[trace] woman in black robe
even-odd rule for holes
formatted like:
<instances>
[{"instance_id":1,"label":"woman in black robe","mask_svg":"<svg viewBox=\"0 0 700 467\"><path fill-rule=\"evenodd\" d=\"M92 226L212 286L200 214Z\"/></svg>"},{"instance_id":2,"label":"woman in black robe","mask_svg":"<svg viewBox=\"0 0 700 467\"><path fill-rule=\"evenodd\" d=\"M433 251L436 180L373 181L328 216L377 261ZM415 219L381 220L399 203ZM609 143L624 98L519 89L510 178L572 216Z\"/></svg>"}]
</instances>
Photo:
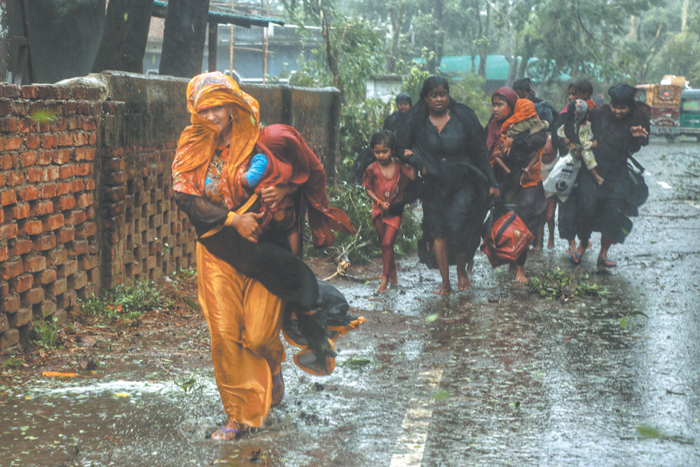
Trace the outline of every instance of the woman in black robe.
<instances>
[{"instance_id":1,"label":"woman in black robe","mask_svg":"<svg viewBox=\"0 0 700 467\"><path fill-rule=\"evenodd\" d=\"M642 104L635 101L636 89L626 84L619 84L610 88L608 93L611 98L611 104L598 106L591 112L590 119L597 147L593 149L597 165L596 169L605 182L599 186L587 170L579 170L579 237L582 242L577 252L580 257L585 251L592 231L601 231L601 248L597 262L600 267L615 267L617 263L608 259L607 254L611 244L623 243L632 228L632 223L628 216L636 214L636 206L628 202L632 189L627 160L635 153L648 144L650 121L643 111Z\"/></svg>"},{"instance_id":2,"label":"woman in black robe","mask_svg":"<svg viewBox=\"0 0 700 467\"><path fill-rule=\"evenodd\" d=\"M435 262L442 278L441 288L434 293L445 295L451 292L449 273L450 257L454 258L457 267L458 287L462 292L471 286L466 269L466 263L472 260L480 241L480 233L487 206L487 192L494 196L499 196L497 184L487 158L487 152L481 124L472 110L450 98L448 81L443 77L431 76L423 84L419 101L411 111L410 123L399 136L399 141L405 147L409 162L421 170L425 185L422 196L423 210L423 237L419 245L419 254L422 261L432 267Z\"/></svg>"}]
</instances>

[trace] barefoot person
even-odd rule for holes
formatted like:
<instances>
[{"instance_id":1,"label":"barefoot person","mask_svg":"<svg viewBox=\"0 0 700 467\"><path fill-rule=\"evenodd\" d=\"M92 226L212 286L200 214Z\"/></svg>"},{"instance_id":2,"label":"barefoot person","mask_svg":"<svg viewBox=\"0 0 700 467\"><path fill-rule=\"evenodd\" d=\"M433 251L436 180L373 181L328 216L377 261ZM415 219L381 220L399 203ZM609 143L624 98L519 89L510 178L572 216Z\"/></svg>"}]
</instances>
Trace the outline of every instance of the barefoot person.
<instances>
[{"instance_id":1,"label":"barefoot person","mask_svg":"<svg viewBox=\"0 0 700 467\"><path fill-rule=\"evenodd\" d=\"M492 118L486 129L489 156L492 161L500 159L505 163L506 169L494 164L495 171L504 203L515 205L515 211L532 233L536 233L546 207L546 202L541 182L541 169L539 158L547 140L546 130L536 127L533 133L523 133L517 138L507 137L507 131L515 124L530 120L536 113L534 104L529 99L519 99L517 94L511 88L505 87L495 92L492 97ZM510 271L515 274L517 282L528 282L525 273L527 250L510 266Z\"/></svg>"},{"instance_id":2,"label":"barefoot person","mask_svg":"<svg viewBox=\"0 0 700 467\"><path fill-rule=\"evenodd\" d=\"M383 270L381 280L377 292L382 293L386 292L388 282L395 286L399 285L394 257L394 246L402 219L401 215L393 215L389 213L390 205L403 201L403 193L410 180L415 180L417 170L397 160L394 156L396 142L394 132L384 130L373 135L370 141L370 145L376 157L376 162L370 165L364 172L363 185L368 196L373 201L372 210L372 221L379 237L383 263Z\"/></svg>"},{"instance_id":3,"label":"barefoot person","mask_svg":"<svg viewBox=\"0 0 700 467\"><path fill-rule=\"evenodd\" d=\"M593 135L598 145L592 149L598 164L596 168L603 181L599 183L590 171L585 170L579 171L578 179L580 196L579 207L581 219L579 224L581 244L576 253L579 259L586 251L592 231L601 231L601 247L597 261L598 266L608 268L617 266L617 262L608 259L608 251L612 244L623 243L632 228L632 222L628 216L636 215L638 206L632 205L627 201L632 189L627 164L628 158L648 144L650 124L649 118L642 112L641 104L635 101L636 89L626 84L619 84L610 88L608 92L611 99L610 105L604 104L592 110L590 117Z\"/></svg>"},{"instance_id":4,"label":"barefoot person","mask_svg":"<svg viewBox=\"0 0 700 467\"><path fill-rule=\"evenodd\" d=\"M472 260L480 241L480 233L488 202L487 195L498 196L497 184L488 161L482 126L474 113L469 107L458 103L449 96L449 86L445 77L433 76L424 81L420 95L420 100L411 111L411 122L400 135L399 142L411 154L418 156L422 167L421 172L426 185L422 196L423 216L422 227L424 236L419 243L419 255L426 264L439 269L442 281L438 294L447 294L451 292L449 266L453 258L457 266L458 287L462 292L471 286L465 265Z\"/></svg>"},{"instance_id":5,"label":"barefoot person","mask_svg":"<svg viewBox=\"0 0 700 467\"><path fill-rule=\"evenodd\" d=\"M198 235L196 249L199 302L209 327L215 376L228 421L211 438L230 441L248 427L260 427L271 407L281 402L284 392L281 364L285 359L285 350L278 333L283 327L288 341L303 350L295 356L295 363L307 372L318 375L330 374L334 367L334 339L365 321L347 315L347 303L339 292L316 278L308 266L290 251L288 231L277 230L264 220L288 194L297 191L305 197L320 223L311 228L315 244L332 245L330 227L352 231L346 215L322 205L326 193L320 194L325 178L319 176L320 164L311 152L282 150L296 147L280 135L291 134L291 139L299 139L289 126L271 125L261 135L258 124L258 102L240 90L236 82L219 72L197 75L187 88L188 107L192 123L181 135L172 169L175 202L188 216ZM261 187L258 194L241 185L240 169L249 170L252 158L264 153L272 170L274 162L290 161L291 168L286 177L280 176L278 184ZM317 332L319 326L333 329L327 334ZM322 319L315 312L323 307ZM274 156L267 146L276 148Z\"/></svg>"}]
</instances>

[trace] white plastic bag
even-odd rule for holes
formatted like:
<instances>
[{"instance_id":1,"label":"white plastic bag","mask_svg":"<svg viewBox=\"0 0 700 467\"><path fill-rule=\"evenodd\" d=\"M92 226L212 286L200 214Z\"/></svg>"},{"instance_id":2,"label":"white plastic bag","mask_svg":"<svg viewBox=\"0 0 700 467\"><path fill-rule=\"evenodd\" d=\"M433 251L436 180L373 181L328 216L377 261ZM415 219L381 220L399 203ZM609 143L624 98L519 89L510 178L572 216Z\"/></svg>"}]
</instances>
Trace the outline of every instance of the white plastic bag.
<instances>
[{"instance_id":1,"label":"white plastic bag","mask_svg":"<svg viewBox=\"0 0 700 467\"><path fill-rule=\"evenodd\" d=\"M569 153L561 158L551 170L548 177L543 183L543 187L545 192L556 194L564 202L572 190L579 170L581 166L581 161L577 158L572 157Z\"/></svg>"}]
</instances>

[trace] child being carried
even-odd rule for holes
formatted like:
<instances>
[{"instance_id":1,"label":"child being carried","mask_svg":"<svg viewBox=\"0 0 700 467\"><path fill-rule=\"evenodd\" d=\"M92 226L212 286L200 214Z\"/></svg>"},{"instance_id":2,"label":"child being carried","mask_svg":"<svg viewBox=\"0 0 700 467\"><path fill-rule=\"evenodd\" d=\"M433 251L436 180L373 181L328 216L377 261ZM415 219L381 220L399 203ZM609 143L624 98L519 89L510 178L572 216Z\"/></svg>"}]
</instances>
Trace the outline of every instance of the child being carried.
<instances>
[{"instance_id":1,"label":"child being carried","mask_svg":"<svg viewBox=\"0 0 700 467\"><path fill-rule=\"evenodd\" d=\"M596 169L597 165L592 149L597 147L597 142L594 140L590 122L588 121L589 107L587 103L580 99L569 102L565 116L567 117L564 125L560 126L557 131L558 136L563 139L568 146L570 155L576 159L582 159L586 167L599 185L603 185L604 179L598 174Z\"/></svg>"}]
</instances>

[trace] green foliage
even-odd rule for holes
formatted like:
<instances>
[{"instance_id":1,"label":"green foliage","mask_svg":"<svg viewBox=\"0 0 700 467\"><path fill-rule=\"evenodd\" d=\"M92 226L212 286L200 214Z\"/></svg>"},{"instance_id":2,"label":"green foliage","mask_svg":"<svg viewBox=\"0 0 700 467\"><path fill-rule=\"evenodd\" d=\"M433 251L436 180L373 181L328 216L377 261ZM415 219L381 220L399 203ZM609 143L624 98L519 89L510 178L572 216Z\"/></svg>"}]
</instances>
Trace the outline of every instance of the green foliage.
<instances>
[{"instance_id":1,"label":"green foliage","mask_svg":"<svg viewBox=\"0 0 700 467\"><path fill-rule=\"evenodd\" d=\"M700 87L700 36L692 32L683 32L670 38L661 54L657 67L661 71L657 74L673 74L679 76L684 76L691 82L691 86L696 87Z\"/></svg>"},{"instance_id":2,"label":"green foliage","mask_svg":"<svg viewBox=\"0 0 700 467\"><path fill-rule=\"evenodd\" d=\"M402 81L402 91L407 92L411 97L414 103L418 102L420 98L420 93L423 83L431 74L426 70L424 65L418 64L412 61L410 69ZM423 53L424 59L427 55L427 49L424 49Z\"/></svg>"},{"instance_id":3,"label":"green foliage","mask_svg":"<svg viewBox=\"0 0 700 467\"><path fill-rule=\"evenodd\" d=\"M133 286L118 283L112 291L106 291L102 297L93 296L81 302L81 311L88 316L100 316L108 319L135 320L140 319L143 313L154 310L162 306L168 306L168 303L162 303L162 298L159 291L153 282L148 280L136 282Z\"/></svg>"},{"instance_id":4,"label":"green foliage","mask_svg":"<svg viewBox=\"0 0 700 467\"><path fill-rule=\"evenodd\" d=\"M473 110L483 125L487 123L491 113L491 107L488 96L483 92L482 87L485 83L485 78L476 75L470 72L452 75L448 77L450 88L450 96L454 98L457 102L465 104Z\"/></svg>"},{"instance_id":5,"label":"green foliage","mask_svg":"<svg viewBox=\"0 0 700 467\"><path fill-rule=\"evenodd\" d=\"M13 355L9 357L2 363L2 368L11 368L9 369L17 368L23 364L24 363L24 359L20 357L16 357Z\"/></svg>"},{"instance_id":6,"label":"green foliage","mask_svg":"<svg viewBox=\"0 0 700 467\"><path fill-rule=\"evenodd\" d=\"M606 287L601 287L596 283L588 281L589 276L585 275L582 280L575 278L576 271L568 272L557 267L556 269L547 271L543 274L541 278L534 277L530 278L528 285L530 292L538 295L543 298L556 299L562 300L577 297L588 296L603 297L607 296L609 292Z\"/></svg>"},{"instance_id":7,"label":"green foliage","mask_svg":"<svg viewBox=\"0 0 700 467\"><path fill-rule=\"evenodd\" d=\"M379 240L371 220L371 209L372 203L362 187L343 183L336 187L328 187L329 204L340 209L347 213L352 223L357 229L357 233L353 235L335 232L335 245L327 249L321 250L323 254L331 256L337 262L346 259L355 264L363 264L379 254ZM417 240L421 232L419 223L408 207L404 213L401 228L395 246L396 256L401 256L411 254L417 250ZM310 238L306 238L305 244L309 246L305 253L314 256Z\"/></svg>"},{"instance_id":8,"label":"green foliage","mask_svg":"<svg viewBox=\"0 0 700 467\"><path fill-rule=\"evenodd\" d=\"M34 342L45 350L57 348L60 341L59 334L60 328L57 324L58 319L55 317L50 320L36 320L33 331L34 338Z\"/></svg>"}]
</instances>

